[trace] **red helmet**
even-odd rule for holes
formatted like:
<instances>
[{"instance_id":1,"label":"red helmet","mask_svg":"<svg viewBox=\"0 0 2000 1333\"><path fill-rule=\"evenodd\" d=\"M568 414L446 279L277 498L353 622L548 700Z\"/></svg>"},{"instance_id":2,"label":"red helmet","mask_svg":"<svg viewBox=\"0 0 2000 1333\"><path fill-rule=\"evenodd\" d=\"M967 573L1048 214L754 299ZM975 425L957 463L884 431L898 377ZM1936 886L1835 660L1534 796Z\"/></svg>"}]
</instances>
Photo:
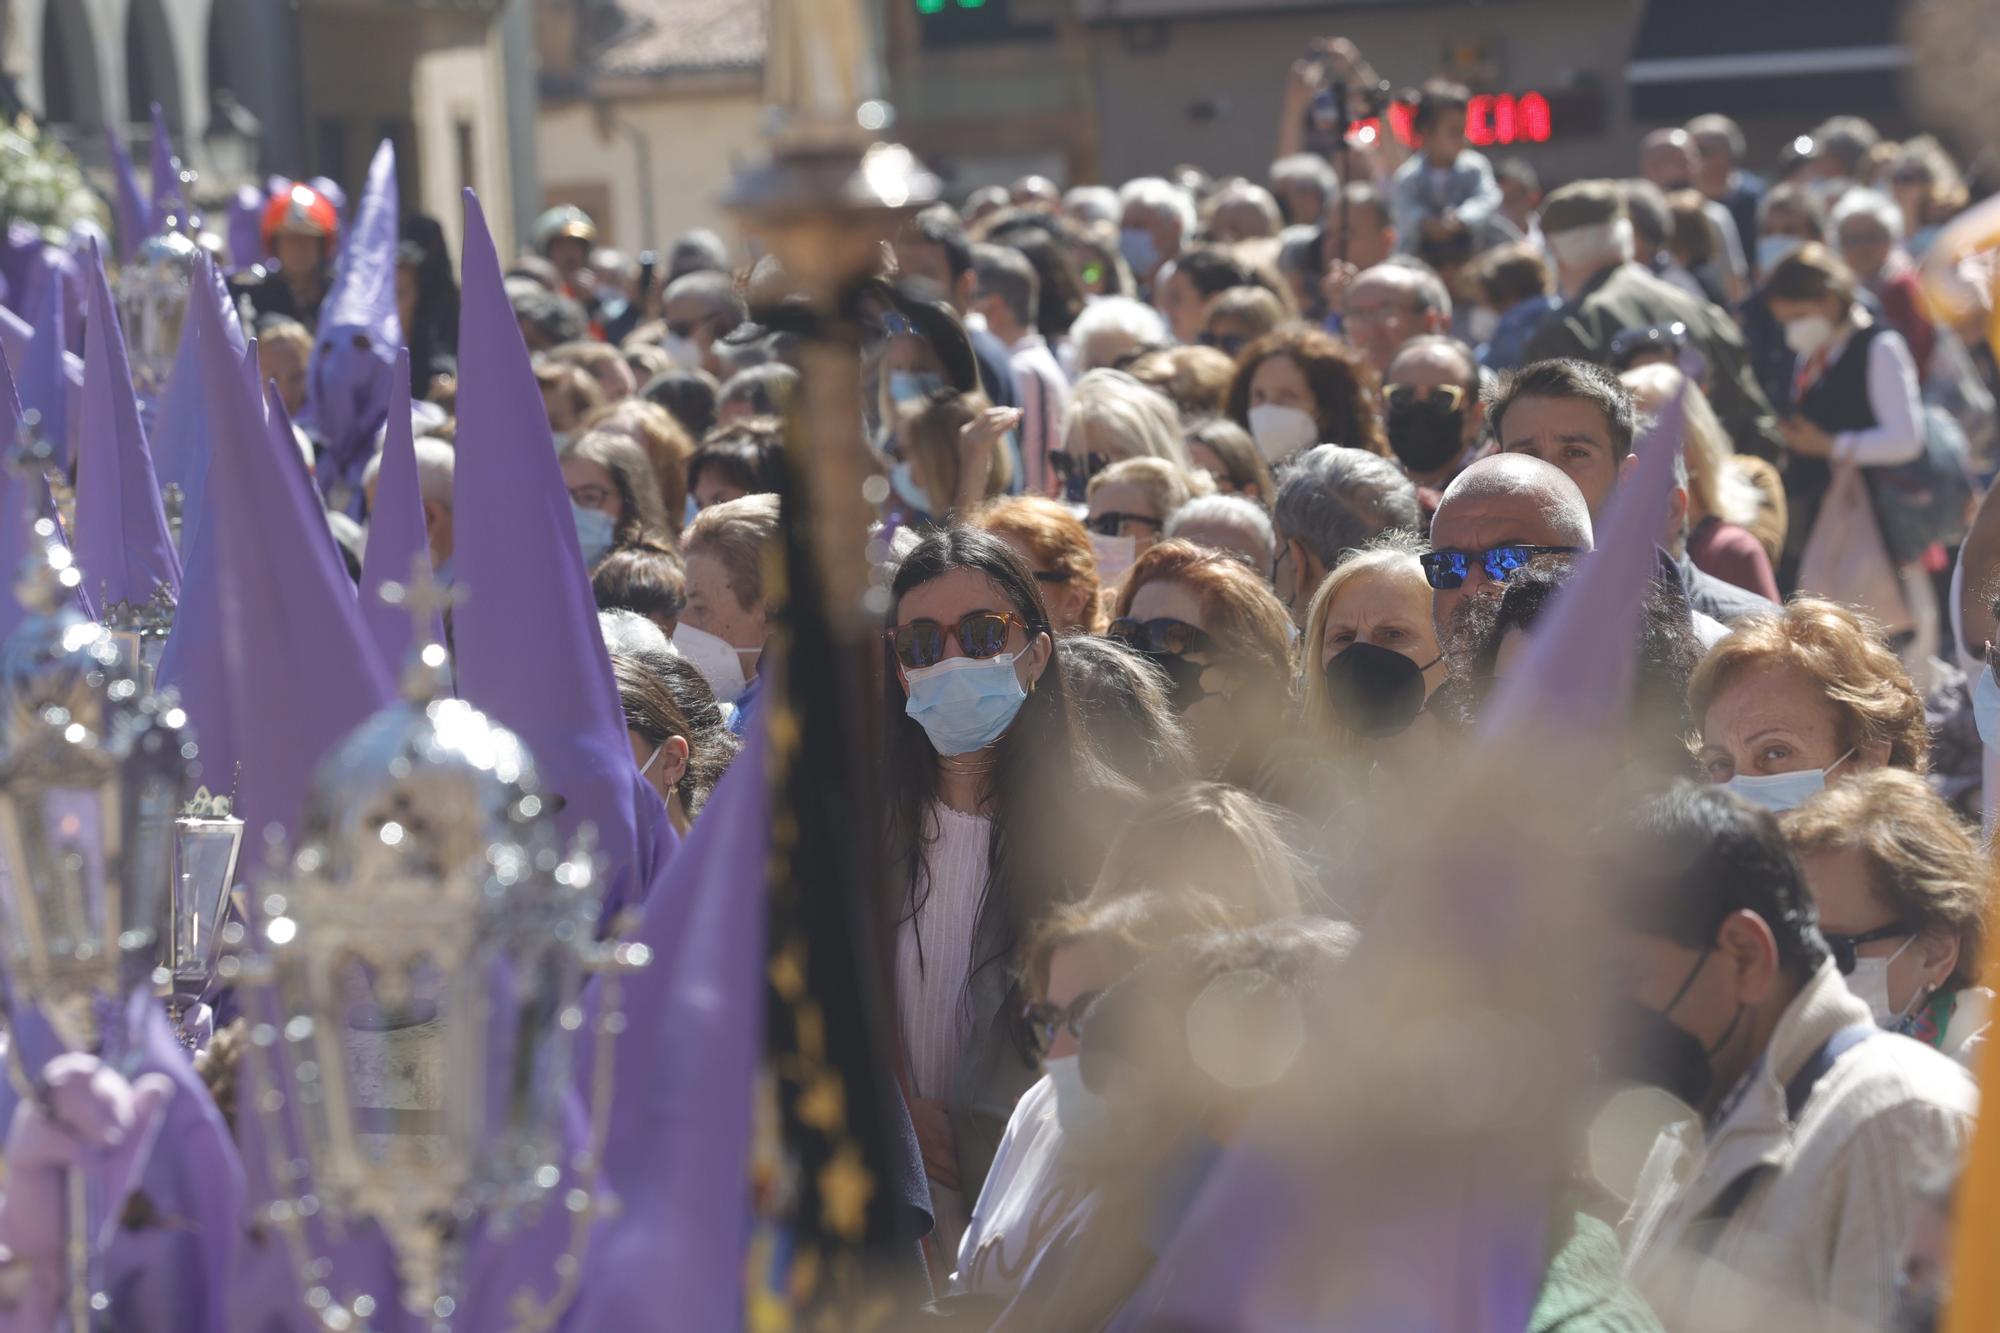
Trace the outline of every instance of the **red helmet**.
<instances>
[{"instance_id":1,"label":"red helmet","mask_svg":"<svg viewBox=\"0 0 2000 1333\"><path fill-rule=\"evenodd\" d=\"M282 234L307 235L325 239L327 253L330 257L338 242L339 220L337 209L324 195L304 184L294 183L273 197L265 207L261 223L261 237L265 254L273 253L275 237Z\"/></svg>"}]
</instances>

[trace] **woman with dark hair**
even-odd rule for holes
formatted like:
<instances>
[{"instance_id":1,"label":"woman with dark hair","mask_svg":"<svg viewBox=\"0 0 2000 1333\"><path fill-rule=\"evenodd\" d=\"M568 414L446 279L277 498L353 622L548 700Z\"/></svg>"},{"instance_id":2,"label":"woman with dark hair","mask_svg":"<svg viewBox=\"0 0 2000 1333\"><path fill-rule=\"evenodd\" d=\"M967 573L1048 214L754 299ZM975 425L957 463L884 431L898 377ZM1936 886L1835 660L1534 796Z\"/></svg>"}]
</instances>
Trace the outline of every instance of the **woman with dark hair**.
<instances>
[{"instance_id":1,"label":"woman with dark hair","mask_svg":"<svg viewBox=\"0 0 2000 1333\"><path fill-rule=\"evenodd\" d=\"M1094 877L1101 849L1089 845L1096 799L1119 790L1076 726L1056 639L1034 579L1008 543L984 531L953 525L927 533L903 560L891 588L884 712L888 722L883 863L893 899L897 1012L912 1115L930 1182L941 1254L951 1255L1015 1101L1037 1076L1037 1061L1013 1017L1021 1010L1015 957L1031 928L1054 904L1075 899Z\"/></svg>"},{"instance_id":2,"label":"woman with dark hair","mask_svg":"<svg viewBox=\"0 0 2000 1333\"><path fill-rule=\"evenodd\" d=\"M459 317L459 291L450 254L439 220L416 213L403 220L398 251L396 285L399 317L410 356L413 397L428 398L434 379L455 375Z\"/></svg>"},{"instance_id":3,"label":"woman with dark hair","mask_svg":"<svg viewBox=\"0 0 2000 1333\"><path fill-rule=\"evenodd\" d=\"M687 463L686 491L692 506L684 521L692 521L692 515L713 505L749 495L777 492L782 460L782 424L773 418L753 418L709 432Z\"/></svg>"},{"instance_id":4,"label":"woman with dark hair","mask_svg":"<svg viewBox=\"0 0 2000 1333\"><path fill-rule=\"evenodd\" d=\"M1242 353L1228 399L1228 416L1249 430L1264 458L1274 466L1322 442L1356 448L1390 457L1377 374L1361 354L1323 331L1296 325L1282 328L1251 343Z\"/></svg>"},{"instance_id":5,"label":"woman with dark hair","mask_svg":"<svg viewBox=\"0 0 2000 1333\"><path fill-rule=\"evenodd\" d=\"M614 548L648 539L666 540L670 531L660 497L660 488L652 466L641 446L627 435L597 429L564 440L558 454L564 481L569 493L587 566L593 565Z\"/></svg>"},{"instance_id":6,"label":"woman with dark hair","mask_svg":"<svg viewBox=\"0 0 2000 1333\"><path fill-rule=\"evenodd\" d=\"M622 609L647 618L671 640L687 601L685 565L677 552L669 547L649 540L618 547L596 564L591 573L593 597L599 611Z\"/></svg>"},{"instance_id":7,"label":"woman with dark hair","mask_svg":"<svg viewBox=\"0 0 2000 1333\"><path fill-rule=\"evenodd\" d=\"M678 835L686 836L693 820L738 750L711 690L692 663L671 654L649 654L643 659L613 652L610 657L635 763L665 804L669 820Z\"/></svg>"},{"instance_id":8,"label":"woman with dark hair","mask_svg":"<svg viewBox=\"0 0 2000 1333\"><path fill-rule=\"evenodd\" d=\"M720 384L707 372L697 367L676 367L648 380L639 392L641 397L667 410L692 439L701 440L715 427Z\"/></svg>"}]
</instances>

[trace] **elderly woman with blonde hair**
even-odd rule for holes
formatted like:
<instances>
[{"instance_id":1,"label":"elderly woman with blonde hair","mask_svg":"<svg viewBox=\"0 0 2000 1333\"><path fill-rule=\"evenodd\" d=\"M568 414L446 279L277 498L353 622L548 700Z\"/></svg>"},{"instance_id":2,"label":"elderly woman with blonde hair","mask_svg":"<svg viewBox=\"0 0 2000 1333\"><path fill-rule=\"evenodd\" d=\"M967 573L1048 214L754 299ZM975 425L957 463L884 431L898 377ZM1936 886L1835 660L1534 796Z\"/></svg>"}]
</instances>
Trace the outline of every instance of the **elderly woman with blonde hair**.
<instances>
[{"instance_id":1,"label":"elderly woman with blonde hair","mask_svg":"<svg viewBox=\"0 0 2000 1333\"><path fill-rule=\"evenodd\" d=\"M1165 460L1184 470L1192 467L1179 415L1171 400L1123 371L1097 370L1084 375L1074 387L1063 446L1050 460L1053 471L1062 484L1064 497L1076 502L1084 500L1090 479L1109 465L1130 458L1151 457Z\"/></svg>"},{"instance_id":2,"label":"elderly woman with blonde hair","mask_svg":"<svg viewBox=\"0 0 2000 1333\"><path fill-rule=\"evenodd\" d=\"M1326 577L1310 603L1301 646L1303 687L1301 713L1315 746L1342 755L1371 751L1408 733L1448 673L1430 614L1430 589L1418 558L1426 548L1420 539L1398 530L1346 555Z\"/></svg>"}]
</instances>

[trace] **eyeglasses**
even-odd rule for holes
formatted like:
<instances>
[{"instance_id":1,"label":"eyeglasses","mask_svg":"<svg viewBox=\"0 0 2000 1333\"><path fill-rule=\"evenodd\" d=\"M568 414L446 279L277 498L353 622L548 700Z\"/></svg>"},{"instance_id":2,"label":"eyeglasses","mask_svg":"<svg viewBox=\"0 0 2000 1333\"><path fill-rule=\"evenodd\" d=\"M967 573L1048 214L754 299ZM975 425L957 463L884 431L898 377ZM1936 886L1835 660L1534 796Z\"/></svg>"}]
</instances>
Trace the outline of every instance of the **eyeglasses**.
<instances>
[{"instance_id":1,"label":"eyeglasses","mask_svg":"<svg viewBox=\"0 0 2000 1333\"><path fill-rule=\"evenodd\" d=\"M1002 612L982 610L969 613L956 622L944 624L932 619L919 619L889 630L886 636L903 668L914 670L932 666L944 659L948 637L955 636L965 656L974 659L992 658L1005 650L1010 630L1017 627L1027 634L1031 628L1018 617Z\"/></svg>"},{"instance_id":2,"label":"eyeglasses","mask_svg":"<svg viewBox=\"0 0 2000 1333\"><path fill-rule=\"evenodd\" d=\"M1384 400L1390 408L1404 408L1421 401L1441 402L1447 411L1456 411L1463 405L1468 395L1464 386L1453 384L1430 386L1420 386L1405 384L1389 384L1384 386Z\"/></svg>"},{"instance_id":3,"label":"eyeglasses","mask_svg":"<svg viewBox=\"0 0 2000 1333\"><path fill-rule=\"evenodd\" d=\"M1215 334L1204 332L1199 335L1198 342L1221 351L1233 358L1238 356L1249 340L1246 336L1239 334Z\"/></svg>"},{"instance_id":4,"label":"eyeglasses","mask_svg":"<svg viewBox=\"0 0 2000 1333\"><path fill-rule=\"evenodd\" d=\"M604 509L610 501L613 493L607 488L595 485L586 485L569 489L568 493L571 500L580 508L600 510Z\"/></svg>"},{"instance_id":5,"label":"eyeglasses","mask_svg":"<svg viewBox=\"0 0 2000 1333\"><path fill-rule=\"evenodd\" d=\"M1629 368L1629 362L1646 353L1676 354L1688 344L1689 327L1683 322L1675 321L1668 324L1622 330L1613 337L1609 350L1612 364L1619 369Z\"/></svg>"},{"instance_id":6,"label":"eyeglasses","mask_svg":"<svg viewBox=\"0 0 2000 1333\"><path fill-rule=\"evenodd\" d=\"M1086 480L1109 466L1111 460L1107 454L1092 452L1085 455L1081 460L1073 453L1058 450L1049 456L1050 466L1058 476L1066 481L1076 474Z\"/></svg>"},{"instance_id":7,"label":"eyeglasses","mask_svg":"<svg viewBox=\"0 0 2000 1333\"><path fill-rule=\"evenodd\" d=\"M1435 590L1452 590L1463 586L1473 561L1478 560L1488 578L1496 582L1504 581L1511 573L1528 565L1539 556L1576 553L1577 548L1572 546L1504 545L1477 552L1439 551L1421 555L1420 561L1429 584Z\"/></svg>"},{"instance_id":8,"label":"eyeglasses","mask_svg":"<svg viewBox=\"0 0 2000 1333\"><path fill-rule=\"evenodd\" d=\"M1850 974L1856 969L1858 946L1879 941L1909 937L1919 932L1905 923L1896 922L1854 935L1842 935L1822 932L1839 971L1843 974Z\"/></svg>"},{"instance_id":9,"label":"eyeglasses","mask_svg":"<svg viewBox=\"0 0 2000 1333\"><path fill-rule=\"evenodd\" d=\"M1068 1031L1072 1037L1081 1038L1080 1026L1091 1008L1104 993L1101 988L1082 992L1067 1006L1057 1006L1044 1003L1030 1004L1024 1007L1022 1017L1028 1029L1030 1040L1038 1056L1045 1056L1061 1031Z\"/></svg>"},{"instance_id":10,"label":"eyeglasses","mask_svg":"<svg viewBox=\"0 0 2000 1333\"><path fill-rule=\"evenodd\" d=\"M1106 636L1144 653L1158 655L1184 655L1191 652L1214 651L1214 642L1207 633L1198 627L1177 619L1159 618L1142 621L1128 616L1112 621Z\"/></svg>"},{"instance_id":11,"label":"eyeglasses","mask_svg":"<svg viewBox=\"0 0 2000 1333\"><path fill-rule=\"evenodd\" d=\"M1108 511L1102 514L1087 519L1085 525L1089 530L1102 536L1113 537L1121 535L1127 523L1146 526L1156 531L1163 527L1162 520L1150 516L1118 511Z\"/></svg>"}]
</instances>

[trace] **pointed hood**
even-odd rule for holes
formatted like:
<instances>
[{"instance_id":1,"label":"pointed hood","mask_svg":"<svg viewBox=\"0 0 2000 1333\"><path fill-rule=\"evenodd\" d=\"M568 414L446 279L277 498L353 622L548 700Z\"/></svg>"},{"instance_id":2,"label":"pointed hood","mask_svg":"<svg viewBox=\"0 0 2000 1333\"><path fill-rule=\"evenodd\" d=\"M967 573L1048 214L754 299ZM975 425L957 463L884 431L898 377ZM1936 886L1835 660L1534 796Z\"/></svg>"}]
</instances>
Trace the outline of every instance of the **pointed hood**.
<instances>
[{"instance_id":1,"label":"pointed hood","mask_svg":"<svg viewBox=\"0 0 2000 1333\"><path fill-rule=\"evenodd\" d=\"M324 447L319 484L335 507L357 513L360 477L387 414L396 351L403 343L395 296L396 257L399 243L399 207L394 146L385 139L376 152L354 223L343 237L334 280L321 311L304 419Z\"/></svg>"},{"instance_id":2,"label":"pointed hood","mask_svg":"<svg viewBox=\"0 0 2000 1333\"><path fill-rule=\"evenodd\" d=\"M159 486L177 486L181 494L180 549L184 557L192 548L210 456L210 432L199 350L202 327L213 326L190 315L184 322L182 335L161 404L157 429L149 438ZM237 314L221 276L205 252L196 253L190 293L191 303L208 298L232 355L241 357L246 345Z\"/></svg>"},{"instance_id":3,"label":"pointed hood","mask_svg":"<svg viewBox=\"0 0 2000 1333\"><path fill-rule=\"evenodd\" d=\"M423 570L432 573L423 499L415 452L407 351L399 353L376 489L367 530L360 587L360 607L383 662L393 671L400 671L411 653L415 628L408 612L381 599L384 583L408 584L419 561ZM442 623L434 618L431 630L435 642L443 643Z\"/></svg>"},{"instance_id":4,"label":"pointed hood","mask_svg":"<svg viewBox=\"0 0 2000 1333\"><path fill-rule=\"evenodd\" d=\"M64 298L59 281L50 280L39 283L37 302L30 315L33 329L25 361L17 384L23 408L39 414L43 433L49 439L60 463L67 467L71 459L71 396L65 361L67 335Z\"/></svg>"},{"instance_id":5,"label":"pointed hood","mask_svg":"<svg viewBox=\"0 0 2000 1333\"><path fill-rule=\"evenodd\" d=\"M155 102L151 105L152 137L151 154L153 231L165 230L170 219L178 218L184 222L187 209L180 178L181 163L175 153L161 103Z\"/></svg>"},{"instance_id":6,"label":"pointed hood","mask_svg":"<svg viewBox=\"0 0 2000 1333\"><path fill-rule=\"evenodd\" d=\"M4 588L0 588L0 642L4 642L26 615L12 587L30 547L31 527L37 507L29 497L33 492L7 461L19 438L22 411L9 358L0 346L0 577L7 579Z\"/></svg>"},{"instance_id":7,"label":"pointed hood","mask_svg":"<svg viewBox=\"0 0 2000 1333\"><path fill-rule=\"evenodd\" d=\"M752 1089L762 1046L767 862L771 841L772 792L767 768L766 711L751 722L745 743L647 901L631 938L653 949L651 966L623 984L623 1011L649 1019L626 1024L615 1045L615 1079L603 1158L605 1178L619 1194L622 1209L603 1225L586 1259L578 1325L589 1328L638 1328L649 1323L649 1310L674 1309L689 1328L729 1328L743 1325L742 1246L751 1221L745 1179L754 1119ZM674 1256L664 1264L646 1256Z\"/></svg>"},{"instance_id":8,"label":"pointed hood","mask_svg":"<svg viewBox=\"0 0 2000 1333\"><path fill-rule=\"evenodd\" d=\"M239 372L223 360L203 358L215 439L202 542L213 542L217 559L222 665L228 680L231 721L241 776L240 813L253 840L272 823L291 833L301 812L311 770L335 742L394 697L388 678L367 640L349 582L324 531L325 518L297 459L280 457L273 429L243 392Z\"/></svg>"},{"instance_id":9,"label":"pointed hood","mask_svg":"<svg viewBox=\"0 0 2000 1333\"><path fill-rule=\"evenodd\" d=\"M152 231L151 222L152 208L140 189L135 165L123 137L114 129L106 128L106 139L112 166L115 191L115 220L117 251L121 264L130 263L142 242Z\"/></svg>"},{"instance_id":10,"label":"pointed hood","mask_svg":"<svg viewBox=\"0 0 2000 1333\"><path fill-rule=\"evenodd\" d=\"M607 917L633 898L635 886L649 884L665 815L657 796L637 774L551 434L524 343L505 294L500 264L477 197L467 190L462 280L464 291L459 344L458 439L476 444L457 453L454 487L454 576L463 598L453 615L460 696L517 733L529 747L549 787L566 799L561 821L567 834L585 821L595 824L610 877Z\"/></svg>"},{"instance_id":11,"label":"pointed hood","mask_svg":"<svg viewBox=\"0 0 2000 1333\"><path fill-rule=\"evenodd\" d=\"M76 555L95 605L103 612L123 602L136 607L149 603L162 586L178 598L182 569L169 532L129 372L127 352L101 257L93 245L87 256L89 315L87 326L86 389L79 435L75 528Z\"/></svg>"}]
</instances>

